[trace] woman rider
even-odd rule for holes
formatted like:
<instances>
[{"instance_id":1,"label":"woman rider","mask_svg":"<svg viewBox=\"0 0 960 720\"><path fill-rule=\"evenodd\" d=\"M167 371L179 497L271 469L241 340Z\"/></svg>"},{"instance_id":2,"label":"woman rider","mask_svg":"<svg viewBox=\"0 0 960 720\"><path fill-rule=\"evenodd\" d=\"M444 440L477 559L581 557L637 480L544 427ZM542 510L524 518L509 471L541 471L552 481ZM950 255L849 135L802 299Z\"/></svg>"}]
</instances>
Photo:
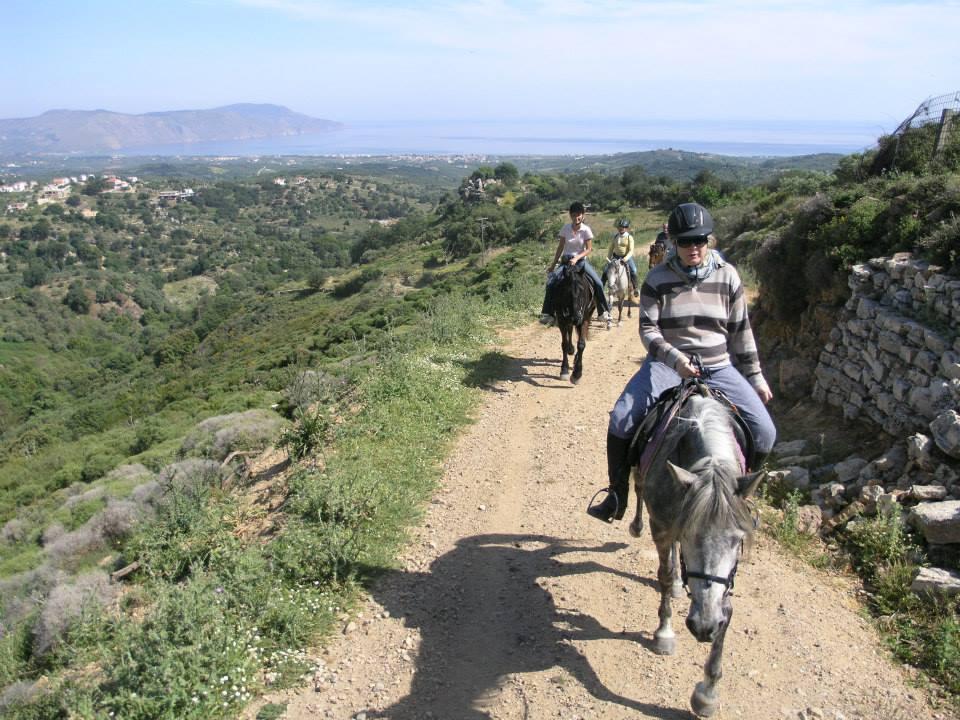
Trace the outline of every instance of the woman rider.
<instances>
[{"instance_id":1,"label":"woman rider","mask_svg":"<svg viewBox=\"0 0 960 720\"><path fill-rule=\"evenodd\" d=\"M569 263L584 271L594 286L594 294L598 315L607 321L610 317L609 309L600 278L591 264L584 259L592 253L593 232L583 221L586 209L581 202L573 202L568 209L571 222L564 225L558 235L558 243L553 261L548 269L547 284L540 322L546 324L553 323L553 287L560 277L559 272L553 272L561 258L569 258Z\"/></svg>"},{"instance_id":2,"label":"woman rider","mask_svg":"<svg viewBox=\"0 0 960 720\"><path fill-rule=\"evenodd\" d=\"M737 408L753 434L755 466L771 451L777 432L765 407L773 395L761 371L757 349L749 321L743 286L736 270L706 245L714 227L709 211L694 202L677 205L668 218L669 239L677 246L675 254L649 272L641 289L640 312L640 336L647 355L637 373L631 378L611 411L607 439L609 492L603 502L588 509L589 515L608 522L623 517L627 505L630 469L629 448L634 431L661 393L687 379L701 374L688 357L697 353L702 361L706 385L721 390Z\"/></svg>"},{"instance_id":3,"label":"woman rider","mask_svg":"<svg viewBox=\"0 0 960 720\"><path fill-rule=\"evenodd\" d=\"M608 262L603 272L603 278L607 273L612 262L625 261L627 265L633 294L635 298L639 296L637 282L637 268L633 257L634 247L634 238L629 231L630 221L626 218L622 218L617 221L618 232L613 235L608 253Z\"/></svg>"}]
</instances>

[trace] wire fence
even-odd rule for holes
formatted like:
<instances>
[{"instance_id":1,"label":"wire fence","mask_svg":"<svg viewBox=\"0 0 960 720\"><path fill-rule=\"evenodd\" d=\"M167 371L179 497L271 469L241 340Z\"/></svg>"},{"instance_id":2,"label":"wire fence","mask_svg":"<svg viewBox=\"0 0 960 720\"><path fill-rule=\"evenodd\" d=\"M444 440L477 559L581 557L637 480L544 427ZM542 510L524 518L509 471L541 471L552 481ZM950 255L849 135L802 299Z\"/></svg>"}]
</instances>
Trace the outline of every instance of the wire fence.
<instances>
[{"instance_id":1,"label":"wire fence","mask_svg":"<svg viewBox=\"0 0 960 720\"><path fill-rule=\"evenodd\" d=\"M960 112L960 91L953 93L929 98L922 102L911 116L902 122L892 134L899 136L911 128L915 128L935 122L939 123L944 110L951 110L955 112Z\"/></svg>"}]
</instances>

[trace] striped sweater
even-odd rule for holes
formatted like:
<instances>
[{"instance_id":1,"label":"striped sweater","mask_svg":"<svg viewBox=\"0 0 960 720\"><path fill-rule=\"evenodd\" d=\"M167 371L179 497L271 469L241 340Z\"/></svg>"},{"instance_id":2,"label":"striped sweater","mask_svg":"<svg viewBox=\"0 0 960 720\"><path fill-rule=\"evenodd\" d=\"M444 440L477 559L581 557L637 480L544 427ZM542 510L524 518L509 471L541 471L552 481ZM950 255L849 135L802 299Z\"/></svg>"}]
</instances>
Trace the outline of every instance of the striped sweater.
<instances>
[{"instance_id":1,"label":"striped sweater","mask_svg":"<svg viewBox=\"0 0 960 720\"><path fill-rule=\"evenodd\" d=\"M761 372L755 340L750 326L742 283L737 272L717 254L712 254L717 267L704 281L692 281L670 262L659 265L650 271L641 289L640 328L641 340L650 357L675 369L680 358L695 353L699 354L705 367L720 367L732 364L757 390L768 386Z\"/></svg>"}]
</instances>

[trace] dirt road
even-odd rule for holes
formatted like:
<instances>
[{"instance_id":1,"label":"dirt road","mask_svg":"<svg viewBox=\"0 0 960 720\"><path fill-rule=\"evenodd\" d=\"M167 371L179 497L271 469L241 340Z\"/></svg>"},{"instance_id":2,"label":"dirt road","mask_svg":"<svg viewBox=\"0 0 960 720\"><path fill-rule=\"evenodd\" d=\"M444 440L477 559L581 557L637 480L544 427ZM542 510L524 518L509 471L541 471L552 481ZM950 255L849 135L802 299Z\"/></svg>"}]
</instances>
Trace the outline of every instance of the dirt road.
<instances>
[{"instance_id":1,"label":"dirt road","mask_svg":"<svg viewBox=\"0 0 960 720\"><path fill-rule=\"evenodd\" d=\"M392 719L406 720L690 718L688 698L700 677L709 646L697 644L684 627L687 599L674 601L678 648L674 657L658 657L650 647L657 619L656 556L649 536L632 541L624 521L606 526L583 513L589 497L605 483L604 443L608 410L643 355L634 320L608 332L596 324L585 357L585 375L578 387L559 380L559 332L534 325L509 334L502 351L511 358L505 379L490 387L477 423L466 431L445 467L444 479L403 558L404 568L380 580L362 611L319 657L323 665L307 688L277 693L268 701L288 704L283 718ZM720 718L930 719L955 717L948 709L933 709L924 691L911 686L907 672L889 660L872 628L860 616L851 581L815 571L779 553L762 535L751 556L740 565L724 659Z\"/></svg>"}]
</instances>

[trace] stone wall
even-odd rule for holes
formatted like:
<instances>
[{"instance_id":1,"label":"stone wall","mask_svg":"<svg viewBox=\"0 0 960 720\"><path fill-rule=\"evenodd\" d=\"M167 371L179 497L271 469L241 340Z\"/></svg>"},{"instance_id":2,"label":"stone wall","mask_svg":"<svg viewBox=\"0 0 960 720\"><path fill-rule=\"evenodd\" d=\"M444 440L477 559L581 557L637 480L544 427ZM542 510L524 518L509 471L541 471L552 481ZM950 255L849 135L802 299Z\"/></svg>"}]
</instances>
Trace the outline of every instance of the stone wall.
<instances>
[{"instance_id":1,"label":"stone wall","mask_svg":"<svg viewBox=\"0 0 960 720\"><path fill-rule=\"evenodd\" d=\"M842 408L845 417L868 419L896 438L919 432L931 436L939 449L951 458L960 458L960 324L960 280L943 274L940 268L910 258L909 254L898 254L891 258L879 258L854 267L849 279L851 295L821 355L815 372L814 399Z\"/></svg>"}]
</instances>

